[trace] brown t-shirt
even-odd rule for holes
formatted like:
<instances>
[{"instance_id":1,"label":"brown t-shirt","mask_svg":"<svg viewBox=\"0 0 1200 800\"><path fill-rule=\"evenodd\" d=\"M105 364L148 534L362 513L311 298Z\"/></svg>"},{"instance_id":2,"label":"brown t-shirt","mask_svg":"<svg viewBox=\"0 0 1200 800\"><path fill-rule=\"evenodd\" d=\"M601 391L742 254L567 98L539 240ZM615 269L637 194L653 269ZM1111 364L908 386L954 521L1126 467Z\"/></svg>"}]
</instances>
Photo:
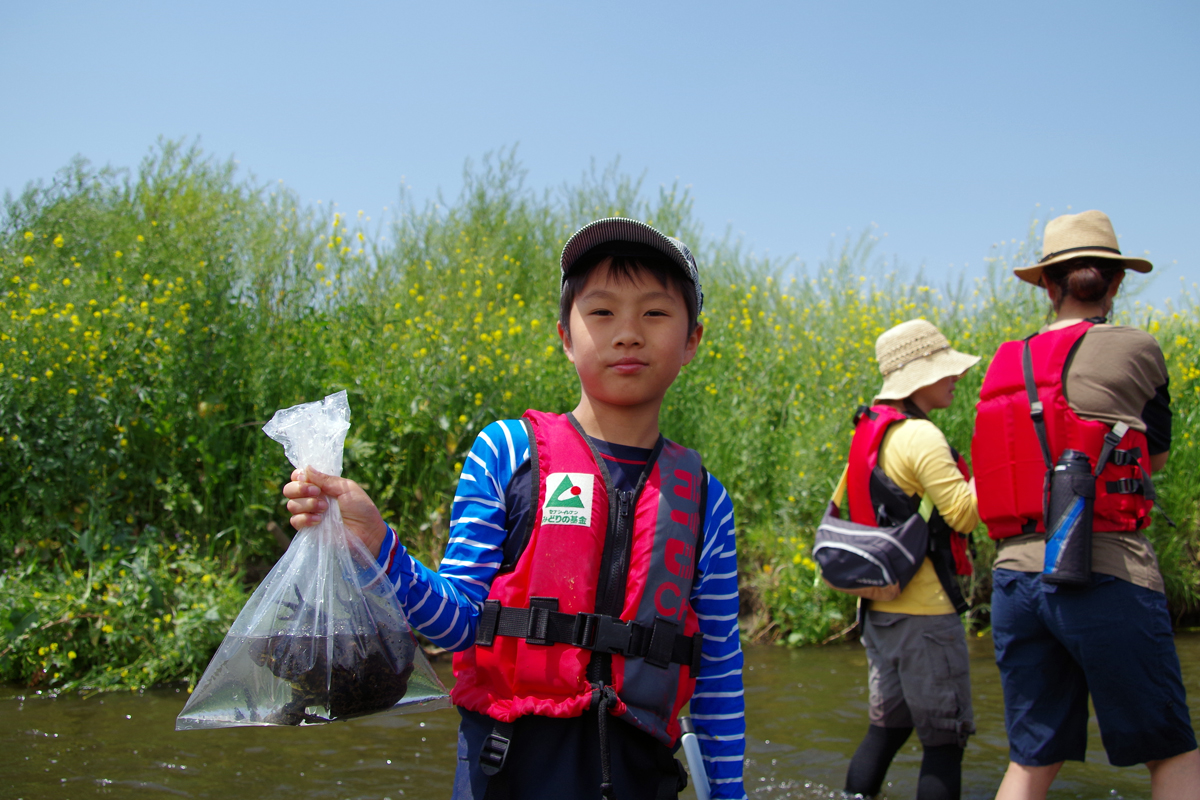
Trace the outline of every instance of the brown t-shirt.
<instances>
[{"instance_id":1,"label":"brown t-shirt","mask_svg":"<svg viewBox=\"0 0 1200 800\"><path fill-rule=\"evenodd\" d=\"M1166 452L1170 443L1169 411L1165 409L1165 388L1168 376L1162 352L1153 336L1137 328L1104 324L1092 327L1080 342L1068 366L1064 393L1070 406L1081 418L1113 424L1122 420L1132 428L1148 434L1151 453ZM1160 593L1165 590L1154 551L1146 536L1139 532L1097 532L1093 533L1093 571L1114 576ZM998 541L995 567L1027 572L1042 572L1045 545L1042 533L1016 536ZM1076 324L1079 319L1059 320L1041 331L1053 330ZM1164 406L1154 412L1158 418L1153 430L1148 430L1147 417L1154 418L1148 407ZM1165 413L1165 429L1161 420Z\"/></svg>"}]
</instances>

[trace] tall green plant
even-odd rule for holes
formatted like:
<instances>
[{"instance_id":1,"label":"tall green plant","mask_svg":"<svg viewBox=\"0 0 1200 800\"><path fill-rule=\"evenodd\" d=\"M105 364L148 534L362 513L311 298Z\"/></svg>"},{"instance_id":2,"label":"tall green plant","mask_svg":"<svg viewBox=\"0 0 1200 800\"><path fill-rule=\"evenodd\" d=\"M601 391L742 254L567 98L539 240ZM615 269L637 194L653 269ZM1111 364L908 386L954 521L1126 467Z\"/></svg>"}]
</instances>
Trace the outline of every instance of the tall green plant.
<instances>
[{"instance_id":1,"label":"tall green plant","mask_svg":"<svg viewBox=\"0 0 1200 800\"><path fill-rule=\"evenodd\" d=\"M560 248L578 225L607 214L640 218L695 246L706 291L705 332L697 357L668 393L662 419L665 434L700 450L733 499L739 524L747 628L794 643L819 641L843 629L853 615L850 601L823 588L809 556L812 531L845 461L854 407L870 400L879 382L872 343L886 328L919 315L935 322L959 348L985 357L960 385L959 401L936 418L953 445L968 450L973 422L972 397L999 342L1031 333L1046 319L1044 298L1009 276L1010 265L1029 261L1036 236L998 256L987 279L942 287L875 262L871 233L849 241L807 273L751 256L736 241L706 238L693 214L691 196L675 185L651 192L613 165L550 192L533 192L512 150L468 168L459 198L422 205L406 201L383 223L304 206L282 185L263 185L193 148L164 142L134 171L95 170L82 161L5 203L0 234L0 564L12 606L32 610L31 563L60 582L174 544L192 559L219 559L228 575L260 576L287 541L287 515L278 492L291 467L259 429L276 409L346 389L353 409L344 472L367 486L388 520L421 559L437 563L445 543L455 482L466 452L483 425L526 409L569 410L579 390L556 334ZM1200 593L1195 555L1200 460L1194 437L1200 401L1200 309L1186 291L1166 310L1125 303L1120 319L1154 332L1168 356L1177 432L1171 460L1158 481L1162 501L1181 528L1152 527L1176 613L1194 610ZM29 655L26 615L0 624L11 640L5 675L27 679L40 660ZM156 676L193 674L200 645L157 671ZM989 546L980 536L977 600L986 600ZM115 640L89 637L89 657L102 664ZM191 571L172 572L188 592Z\"/></svg>"}]
</instances>

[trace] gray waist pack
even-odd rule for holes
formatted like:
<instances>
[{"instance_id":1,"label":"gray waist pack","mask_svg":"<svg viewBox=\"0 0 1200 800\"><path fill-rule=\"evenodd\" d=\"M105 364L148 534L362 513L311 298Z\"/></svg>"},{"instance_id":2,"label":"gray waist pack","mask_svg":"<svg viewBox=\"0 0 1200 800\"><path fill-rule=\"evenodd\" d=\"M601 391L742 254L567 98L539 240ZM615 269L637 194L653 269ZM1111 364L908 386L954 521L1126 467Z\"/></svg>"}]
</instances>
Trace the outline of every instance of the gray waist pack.
<instances>
[{"instance_id":1,"label":"gray waist pack","mask_svg":"<svg viewBox=\"0 0 1200 800\"><path fill-rule=\"evenodd\" d=\"M813 550L813 558L820 566L823 578L833 588L853 593L878 587L897 585L902 589L910 582L924 559L928 544L929 530L927 522L918 514L914 513L900 525L892 527L867 526L841 519L838 507L831 501L817 530Z\"/></svg>"}]
</instances>

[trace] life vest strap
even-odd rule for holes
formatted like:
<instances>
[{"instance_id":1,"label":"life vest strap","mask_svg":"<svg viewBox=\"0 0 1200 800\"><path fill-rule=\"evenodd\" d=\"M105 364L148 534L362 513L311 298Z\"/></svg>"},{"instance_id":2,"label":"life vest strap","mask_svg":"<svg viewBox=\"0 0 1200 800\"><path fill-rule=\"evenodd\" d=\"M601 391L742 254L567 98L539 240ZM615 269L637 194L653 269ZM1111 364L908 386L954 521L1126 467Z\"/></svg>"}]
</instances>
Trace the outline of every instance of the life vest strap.
<instances>
[{"instance_id":1,"label":"life vest strap","mask_svg":"<svg viewBox=\"0 0 1200 800\"><path fill-rule=\"evenodd\" d=\"M1106 489L1109 494L1145 494L1145 485L1144 481L1137 479L1122 478L1118 480L1106 482Z\"/></svg>"},{"instance_id":2,"label":"life vest strap","mask_svg":"<svg viewBox=\"0 0 1200 800\"><path fill-rule=\"evenodd\" d=\"M528 644L542 645L565 644L596 652L617 654L627 657L643 658L649 664L662 668L674 663L690 666L692 676L699 673L703 636L700 632L690 637L679 634L679 623L658 617L651 626L621 620L610 616L583 612L572 614L557 611L557 598L531 598L531 608L504 607L499 600L485 600L477 623L475 645L492 646L497 635L524 638Z\"/></svg>"},{"instance_id":3,"label":"life vest strap","mask_svg":"<svg viewBox=\"0 0 1200 800\"><path fill-rule=\"evenodd\" d=\"M1142 456L1141 448L1135 447L1127 450L1114 450L1111 455L1108 463L1118 466L1129 466L1136 465Z\"/></svg>"},{"instance_id":4,"label":"life vest strap","mask_svg":"<svg viewBox=\"0 0 1200 800\"><path fill-rule=\"evenodd\" d=\"M1044 407L1037 390L1033 367L1030 341L1030 337L1025 340L1022 356L1023 375L1030 407L1030 417L1034 426L1047 470L1053 470L1054 464L1049 445L1044 416Z\"/></svg>"}]
</instances>

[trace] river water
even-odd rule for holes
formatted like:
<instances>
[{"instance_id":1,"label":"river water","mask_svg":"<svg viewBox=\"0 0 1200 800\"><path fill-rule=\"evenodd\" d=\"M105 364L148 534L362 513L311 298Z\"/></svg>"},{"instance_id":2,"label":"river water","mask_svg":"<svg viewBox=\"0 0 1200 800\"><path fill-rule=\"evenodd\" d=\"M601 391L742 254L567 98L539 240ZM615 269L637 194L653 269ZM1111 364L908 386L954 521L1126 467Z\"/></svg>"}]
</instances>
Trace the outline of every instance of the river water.
<instances>
[{"instance_id":1,"label":"river water","mask_svg":"<svg viewBox=\"0 0 1200 800\"><path fill-rule=\"evenodd\" d=\"M305 728L251 728L174 732L173 725L187 695L174 689L125 694L49 697L10 688L0 690L0 797L28 800L70 800L74 798L218 798L367 800L448 797L456 758L455 735L458 716L453 710L382 716ZM746 647L747 731L746 789L751 798L814 798L839 796L846 766L866 727L866 662L861 646L848 644L795 650L766 646ZM1001 692L989 637L971 641L973 693L979 734L972 738L964 762L964 798L992 798L1007 762ZM1119 769L1107 765L1093 718L1087 763L1067 763L1051 793L1052 798L1149 798L1148 772L1142 767ZM883 797L914 797L921 752L914 736L894 761ZM1190 698L1200 697L1200 633L1181 633L1176 639ZM437 666L448 683L449 664L444 661Z\"/></svg>"}]
</instances>

